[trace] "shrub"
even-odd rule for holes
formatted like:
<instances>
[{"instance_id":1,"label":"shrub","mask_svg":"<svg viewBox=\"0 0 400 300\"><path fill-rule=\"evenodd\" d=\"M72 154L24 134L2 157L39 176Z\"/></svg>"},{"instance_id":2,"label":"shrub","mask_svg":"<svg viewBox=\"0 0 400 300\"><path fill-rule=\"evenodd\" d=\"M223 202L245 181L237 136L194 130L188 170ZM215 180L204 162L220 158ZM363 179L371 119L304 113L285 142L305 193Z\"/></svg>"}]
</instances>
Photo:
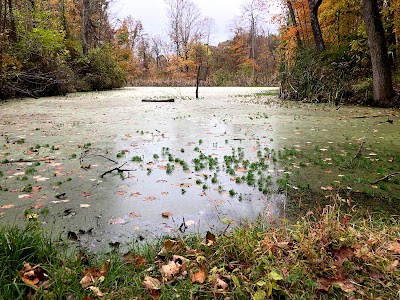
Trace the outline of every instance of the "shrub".
<instances>
[{"instance_id":1,"label":"shrub","mask_svg":"<svg viewBox=\"0 0 400 300\"><path fill-rule=\"evenodd\" d=\"M100 47L90 50L87 57L82 60L84 65L83 72L83 80L89 85L91 90L102 90L120 87L125 83L126 74L124 72L117 62L113 55L112 48L108 43Z\"/></svg>"}]
</instances>

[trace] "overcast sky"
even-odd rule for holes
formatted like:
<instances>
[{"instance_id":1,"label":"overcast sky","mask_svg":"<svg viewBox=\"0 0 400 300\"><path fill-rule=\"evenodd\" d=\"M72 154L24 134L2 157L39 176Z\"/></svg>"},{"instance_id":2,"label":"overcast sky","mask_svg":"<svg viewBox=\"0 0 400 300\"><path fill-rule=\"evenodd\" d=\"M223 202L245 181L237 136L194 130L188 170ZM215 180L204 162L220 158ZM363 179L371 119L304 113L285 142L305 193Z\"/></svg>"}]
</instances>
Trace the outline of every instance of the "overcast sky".
<instances>
[{"instance_id":1,"label":"overcast sky","mask_svg":"<svg viewBox=\"0 0 400 300\"><path fill-rule=\"evenodd\" d=\"M164 0L141 0L137 1L131 0L114 0L112 3L114 13L120 18L131 15L134 20L141 21L146 32L153 36L156 35L167 36L167 8ZM235 16L240 15L240 9L244 0L192 0L200 8L203 17L213 18L215 22L214 30L210 38L210 44L215 45L222 41L232 38L233 35L229 29Z\"/></svg>"}]
</instances>

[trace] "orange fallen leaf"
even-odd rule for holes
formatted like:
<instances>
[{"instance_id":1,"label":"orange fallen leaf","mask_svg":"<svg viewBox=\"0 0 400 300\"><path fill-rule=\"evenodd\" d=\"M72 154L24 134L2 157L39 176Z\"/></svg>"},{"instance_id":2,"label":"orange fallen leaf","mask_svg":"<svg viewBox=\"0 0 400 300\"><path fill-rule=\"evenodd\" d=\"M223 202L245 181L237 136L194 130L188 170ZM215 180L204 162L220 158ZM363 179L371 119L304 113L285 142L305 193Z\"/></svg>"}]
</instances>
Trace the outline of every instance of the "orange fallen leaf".
<instances>
[{"instance_id":1,"label":"orange fallen leaf","mask_svg":"<svg viewBox=\"0 0 400 300\"><path fill-rule=\"evenodd\" d=\"M135 193L131 193L131 196L136 197L143 195L142 194L138 192L133 192Z\"/></svg>"},{"instance_id":2,"label":"orange fallen leaf","mask_svg":"<svg viewBox=\"0 0 400 300\"><path fill-rule=\"evenodd\" d=\"M172 214L169 212L163 212L162 215L162 217L167 218L169 218Z\"/></svg>"},{"instance_id":3,"label":"orange fallen leaf","mask_svg":"<svg viewBox=\"0 0 400 300\"><path fill-rule=\"evenodd\" d=\"M201 284L204 283L207 277L207 275L205 271L205 267L202 265L199 270L198 272L193 272L191 269L190 272L191 282L193 283L197 283L196 282Z\"/></svg>"},{"instance_id":4,"label":"orange fallen leaf","mask_svg":"<svg viewBox=\"0 0 400 300\"><path fill-rule=\"evenodd\" d=\"M127 193L126 191L118 191L114 193L118 195L123 195Z\"/></svg>"}]
</instances>

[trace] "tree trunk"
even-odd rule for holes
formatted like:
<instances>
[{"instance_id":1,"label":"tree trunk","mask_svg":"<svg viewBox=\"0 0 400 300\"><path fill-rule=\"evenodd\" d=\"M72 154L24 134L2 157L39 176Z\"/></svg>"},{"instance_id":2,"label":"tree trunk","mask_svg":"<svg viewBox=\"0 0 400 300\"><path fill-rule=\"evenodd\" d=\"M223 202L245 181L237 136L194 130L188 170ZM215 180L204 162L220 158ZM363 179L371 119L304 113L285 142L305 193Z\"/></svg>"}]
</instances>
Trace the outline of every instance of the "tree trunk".
<instances>
[{"instance_id":1,"label":"tree trunk","mask_svg":"<svg viewBox=\"0 0 400 300\"><path fill-rule=\"evenodd\" d=\"M298 28L296 19L293 7L291 1L287 0L287 4L289 11L289 15L291 20L291 24L295 29L296 27L296 40L298 48L302 48L302 43L300 35Z\"/></svg>"},{"instance_id":2,"label":"tree trunk","mask_svg":"<svg viewBox=\"0 0 400 300\"><path fill-rule=\"evenodd\" d=\"M393 105L392 101L395 95L395 92L393 88L391 73L386 44L384 30L379 12L378 4L376 0L361 0L362 13L368 39L368 45L371 58L373 78L373 94L374 104L384 107L389 107Z\"/></svg>"},{"instance_id":3,"label":"tree trunk","mask_svg":"<svg viewBox=\"0 0 400 300\"><path fill-rule=\"evenodd\" d=\"M321 4L322 4L322 0L308 0L308 3L310 12L310 16L311 26L317 51L319 53L320 53L325 50L325 46L320 27L318 17L318 10Z\"/></svg>"},{"instance_id":4,"label":"tree trunk","mask_svg":"<svg viewBox=\"0 0 400 300\"><path fill-rule=\"evenodd\" d=\"M8 0L8 5L10 21L10 31L9 38L12 43L16 43L17 41L17 32L15 19L14 14L13 5L12 0Z\"/></svg>"},{"instance_id":5,"label":"tree trunk","mask_svg":"<svg viewBox=\"0 0 400 300\"><path fill-rule=\"evenodd\" d=\"M88 53L88 49L89 29L89 24L90 4L89 0L83 0L82 11L82 46L83 54L85 57Z\"/></svg>"}]
</instances>

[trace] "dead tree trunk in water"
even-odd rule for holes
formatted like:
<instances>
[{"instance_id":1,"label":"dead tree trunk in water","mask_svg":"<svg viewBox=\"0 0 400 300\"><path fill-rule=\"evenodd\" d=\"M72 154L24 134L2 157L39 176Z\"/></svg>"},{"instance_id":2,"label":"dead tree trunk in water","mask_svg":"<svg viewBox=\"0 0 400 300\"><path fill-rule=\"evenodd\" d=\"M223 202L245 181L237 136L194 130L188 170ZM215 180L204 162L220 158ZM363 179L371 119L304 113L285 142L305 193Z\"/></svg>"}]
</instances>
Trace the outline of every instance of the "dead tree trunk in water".
<instances>
[{"instance_id":1,"label":"dead tree trunk in water","mask_svg":"<svg viewBox=\"0 0 400 300\"><path fill-rule=\"evenodd\" d=\"M389 107L393 105L392 101L395 95L393 87L390 66L387 54L388 54L385 38L384 30L379 10L378 4L376 0L361 0L362 13L368 38L368 45L371 58L373 78L373 94L374 104L385 107Z\"/></svg>"}]
</instances>

